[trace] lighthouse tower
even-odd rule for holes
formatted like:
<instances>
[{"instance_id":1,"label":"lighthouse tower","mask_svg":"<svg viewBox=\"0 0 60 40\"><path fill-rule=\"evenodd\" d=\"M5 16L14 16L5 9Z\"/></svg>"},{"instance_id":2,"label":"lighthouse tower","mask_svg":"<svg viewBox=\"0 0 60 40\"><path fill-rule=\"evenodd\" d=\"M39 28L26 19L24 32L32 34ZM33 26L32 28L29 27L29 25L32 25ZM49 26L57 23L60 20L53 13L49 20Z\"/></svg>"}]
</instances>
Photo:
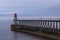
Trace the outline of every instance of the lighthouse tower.
<instances>
[{"instance_id":1,"label":"lighthouse tower","mask_svg":"<svg viewBox=\"0 0 60 40\"><path fill-rule=\"evenodd\" d=\"M17 24L17 15L18 14L14 13L14 20L13 24Z\"/></svg>"}]
</instances>

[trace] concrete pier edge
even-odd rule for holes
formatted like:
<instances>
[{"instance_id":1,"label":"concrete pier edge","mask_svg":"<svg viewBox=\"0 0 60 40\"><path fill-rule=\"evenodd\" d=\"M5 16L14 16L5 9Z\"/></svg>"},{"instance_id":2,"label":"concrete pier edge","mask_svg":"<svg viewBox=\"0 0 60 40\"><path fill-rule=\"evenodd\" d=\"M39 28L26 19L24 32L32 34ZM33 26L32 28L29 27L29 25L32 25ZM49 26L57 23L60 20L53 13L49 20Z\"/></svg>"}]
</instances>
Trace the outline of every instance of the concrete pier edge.
<instances>
[{"instance_id":1,"label":"concrete pier edge","mask_svg":"<svg viewBox=\"0 0 60 40\"><path fill-rule=\"evenodd\" d=\"M51 40L60 40L60 38L50 35L43 33L40 31L35 31L37 32L27 30L19 29L16 28L17 25L13 26L12 24L11 26L11 30L17 32L21 32L31 34L35 36L41 37Z\"/></svg>"}]
</instances>

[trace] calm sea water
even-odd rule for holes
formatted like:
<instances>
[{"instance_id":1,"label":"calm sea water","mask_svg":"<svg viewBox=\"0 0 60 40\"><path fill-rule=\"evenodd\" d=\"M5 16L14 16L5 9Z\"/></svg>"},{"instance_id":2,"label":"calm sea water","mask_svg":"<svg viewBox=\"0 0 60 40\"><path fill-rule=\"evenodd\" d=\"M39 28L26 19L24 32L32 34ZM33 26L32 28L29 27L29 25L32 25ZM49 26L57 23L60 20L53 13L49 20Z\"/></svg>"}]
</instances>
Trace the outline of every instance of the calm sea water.
<instances>
[{"instance_id":1,"label":"calm sea water","mask_svg":"<svg viewBox=\"0 0 60 40\"><path fill-rule=\"evenodd\" d=\"M36 37L32 35L27 34L18 32L15 32L11 31L10 26L12 24L12 20L0 20L0 40L44 40L42 38Z\"/></svg>"}]
</instances>

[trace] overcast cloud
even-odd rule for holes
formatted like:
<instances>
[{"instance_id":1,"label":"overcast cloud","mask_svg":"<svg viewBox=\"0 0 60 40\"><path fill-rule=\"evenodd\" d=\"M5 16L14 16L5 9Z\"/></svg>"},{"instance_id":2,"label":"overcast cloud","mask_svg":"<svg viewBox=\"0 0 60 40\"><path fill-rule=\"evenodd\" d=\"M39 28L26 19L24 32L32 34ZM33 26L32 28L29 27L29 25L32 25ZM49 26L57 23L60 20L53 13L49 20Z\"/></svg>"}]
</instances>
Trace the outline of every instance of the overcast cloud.
<instances>
[{"instance_id":1,"label":"overcast cloud","mask_svg":"<svg viewBox=\"0 0 60 40\"><path fill-rule=\"evenodd\" d=\"M13 17L13 15L15 12L19 15L18 16L24 17L33 16L60 16L60 0L0 0L0 17L7 17L8 14L8 17Z\"/></svg>"}]
</instances>

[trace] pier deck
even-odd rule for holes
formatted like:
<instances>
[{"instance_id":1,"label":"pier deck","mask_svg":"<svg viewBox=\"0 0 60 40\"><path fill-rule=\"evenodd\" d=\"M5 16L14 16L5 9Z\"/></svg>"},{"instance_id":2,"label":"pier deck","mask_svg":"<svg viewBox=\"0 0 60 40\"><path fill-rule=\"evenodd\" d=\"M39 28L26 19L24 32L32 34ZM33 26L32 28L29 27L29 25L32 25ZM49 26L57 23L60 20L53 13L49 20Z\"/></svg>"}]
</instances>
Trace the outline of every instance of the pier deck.
<instances>
[{"instance_id":1,"label":"pier deck","mask_svg":"<svg viewBox=\"0 0 60 40\"><path fill-rule=\"evenodd\" d=\"M21 32L32 34L38 36L46 38L50 40L60 40L60 18L47 18L49 19L43 18L41 20L41 17L38 21L38 19L31 19L23 20L19 19L21 20L17 19L17 14L15 12L14 17L13 24L11 25L11 29L12 31Z\"/></svg>"}]
</instances>

